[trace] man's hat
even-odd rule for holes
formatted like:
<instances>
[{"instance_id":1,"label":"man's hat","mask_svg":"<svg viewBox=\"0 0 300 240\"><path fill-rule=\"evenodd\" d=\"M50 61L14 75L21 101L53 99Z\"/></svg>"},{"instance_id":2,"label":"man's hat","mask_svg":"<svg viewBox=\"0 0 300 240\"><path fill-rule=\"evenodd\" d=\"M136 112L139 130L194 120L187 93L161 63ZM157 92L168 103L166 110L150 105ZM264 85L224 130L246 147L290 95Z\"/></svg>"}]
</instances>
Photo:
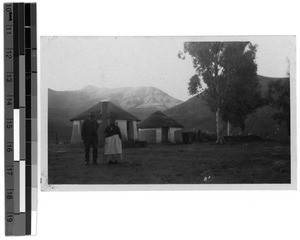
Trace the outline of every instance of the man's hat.
<instances>
[{"instance_id":1,"label":"man's hat","mask_svg":"<svg viewBox=\"0 0 300 240\"><path fill-rule=\"evenodd\" d=\"M94 112L90 112L89 115L91 117L95 117L95 113Z\"/></svg>"}]
</instances>

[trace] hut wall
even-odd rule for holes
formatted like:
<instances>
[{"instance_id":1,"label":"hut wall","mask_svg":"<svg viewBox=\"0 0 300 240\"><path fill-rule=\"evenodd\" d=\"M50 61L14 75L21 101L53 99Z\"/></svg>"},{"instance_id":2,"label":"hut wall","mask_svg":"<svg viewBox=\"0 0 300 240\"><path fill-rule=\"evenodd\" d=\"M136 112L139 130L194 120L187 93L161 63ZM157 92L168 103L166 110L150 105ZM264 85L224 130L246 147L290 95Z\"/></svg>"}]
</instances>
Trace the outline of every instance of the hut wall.
<instances>
[{"instance_id":1,"label":"hut wall","mask_svg":"<svg viewBox=\"0 0 300 240\"><path fill-rule=\"evenodd\" d=\"M154 128L150 128L148 129L139 129L139 140L141 141L145 141L149 143L156 143L156 129Z\"/></svg>"},{"instance_id":2,"label":"hut wall","mask_svg":"<svg viewBox=\"0 0 300 240\"><path fill-rule=\"evenodd\" d=\"M120 129L122 137L122 140L126 141L128 140L127 129L127 121L125 120L116 120L116 122Z\"/></svg>"},{"instance_id":3,"label":"hut wall","mask_svg":"<svg viewBox=\"0 0 300 240\"><path fill-rule=\"evenodd\" d=\"M156 143L162 143L162 128L156 128Z\"/></svg>"},{"instance_id":4,"label":"hut wall","mask_svg":"<svg viewBox=\"0 0 300 240\"><path fill-rule=\"evenodd\" d=\"M183 140L182 129L174 131L174 138L176 143L183 143Z\"/></svg>"},{"instance_id":5,"label":"hut wall","mask_svg":"<svg viewBox=\"0 0 300 240\"><path fill-rule=\"evenodd\" d=\"M73 120L73 125L71 139L71 143L78 143L82 142L81 135L81 129L83 120L75 120L74 122ZM125 120L116 120L116 124L119 126L122 136L123 140L127 141L128 140L127 127L127 121ZM98 132L99 142L101 143L103 142L102 138L104 138L104 130L105 124L102 123L102 120L97 120L97 121L99 125ZM138 140L140 138L138 137L137 122L135 121L133 121L132 126L133 124L133 129L131 130L133 135L134 140Z\"/></svg>"},{"instance_id":6,"label":"hut wall","mask_svg":"<svg viewBox=\"0 0 300 240\"><path fill-rule=\"evenodd\" d=\"M180 142L180 138L179 140L177 136L175 140L175 134L176 136L181 135L177 133L176 135L176 133L177 131L182 132L182 128L177 128L171 127L170 129L169 127L168 136L168 141L172 143L176 143Z\"/></svg>"},{"instance_id":7,"label":"hut wall","mask_svg":"<svg viewBox=\"0 0 300 240\"><path fill-rule=\"evenodd\" d=\"M105 139L104 132L107 126L104 126L106 125L101 122L100 124L98 121L97 121L99 125L98 132L97 130L98 136L98 140L100 144L104 144Z\"/></svg>"},{"instance_id":8,"label":"hut wall","mask_svg":"<svg viewBox=\"0 0 300 240\"><path fill-rule=\"evenodd\" d=\"M137 121L133 121L133 134L134 140L138 140L139 139L137 125Z\"/></svg>"},{"instance_id":9,"label":"hut wall","mask_svg":"<svg viewBox=\"0 0 300 240\"><path fill-rule=\"evenodd\" d=\"M81 137L81 125L82 125L80 121L73 121L73 126L71 138L71 143L78 143L82 142Z\"/></svg>"},{"instance_id":10,"label":"hut wall","mask_svg":"<svg viewBox=\"0 0 300 240\"><path fill-rule=\"evenodd\" d=\"M138 133L137 126L137 122L135 121L129 120L131 121L127 121L127 125L128 129L127 130L128 136L128 140L138 140Z\"/></svg>"},{"instance_id":11,"label":"hut wall","mask_svg":"<svg viewBox=\"0 0 300 240\"><path fill-rule=\"evenodd\" d=\"M98 138L100 145L104 144L105 140L105 137L104 132L108 125L108 102L106 101L102 101L100 106L101 116L101 120L100 118L101 124L99 124L98 134Z\"/></svg>"}]
</instances>

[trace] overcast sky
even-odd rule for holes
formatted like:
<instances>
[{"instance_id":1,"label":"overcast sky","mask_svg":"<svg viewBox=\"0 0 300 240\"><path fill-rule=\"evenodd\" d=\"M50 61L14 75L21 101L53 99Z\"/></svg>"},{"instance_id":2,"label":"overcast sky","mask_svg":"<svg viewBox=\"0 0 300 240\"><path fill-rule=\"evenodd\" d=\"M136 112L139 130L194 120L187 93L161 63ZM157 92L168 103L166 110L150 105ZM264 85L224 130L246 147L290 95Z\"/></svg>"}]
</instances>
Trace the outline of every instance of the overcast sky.
<instances>
[{"instance_id":1,"label":"overcast sky","mask_svg":"<svg viewBox=\"0 0 300 240\"><path fill-rule=\"evenodd\" d=\"M225 37L221 38L211 37L200 37L196 38L186 37L120 37L116 38L108 37L42 37L41 44L41 79L50 88L56 90L76 90L88 85L113 88L118 87L126 87L149 86L157 87L172 96L182 100L186 100L190 97L187 90L187 83L189 79L195 73L190 56L183 60L177 57L178 52L183 50L183 43L186 41L239 40L243 41L248 40L258 45L256 62L258 66L258 74L270 77L285 77L288 66L287 62L287 58L291 58L295 51L294 39L291 37L276 36L272 37Z\"/></svg>"}]
</instances>

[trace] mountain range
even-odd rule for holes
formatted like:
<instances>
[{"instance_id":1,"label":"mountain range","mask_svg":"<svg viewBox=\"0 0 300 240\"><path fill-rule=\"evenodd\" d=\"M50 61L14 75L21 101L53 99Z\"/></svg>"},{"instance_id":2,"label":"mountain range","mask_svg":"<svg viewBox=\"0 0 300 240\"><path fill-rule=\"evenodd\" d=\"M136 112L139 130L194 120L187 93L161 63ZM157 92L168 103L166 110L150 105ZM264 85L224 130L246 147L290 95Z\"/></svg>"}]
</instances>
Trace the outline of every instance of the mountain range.
<instances>
[{"instance_id":1,"label":"mountain range","mask_svg":"<svg viewBox=\"0 0 300 240\"><path fill-rule=\"evenodd\" d=\"M182 101L170 96L158 88L145 86L141 87L105 88L101 88L89 85L79 90L71 91L56 91L48 88L48 131L49 139L55 139L59 134L58 138L62 137L64 139L69 139L70 137L72 125L69 120L76 115L82 112L96 104L102 100L107 100L111 102L132 114L142 120L149 116L151 114L156 111L164 111L177 105L182 103Z\"/></svg>"},{"instance_id":2,"label":"mountain range","mask_svg":"<svg viewBox=\"0 0 300 240\"><path fill-rule=\"evenodd\" d=\"M184 102L171 96L159 89L154 87L142 87L104 88L100 88L93 86L87 86L79 90L71 91L57 91L50 89L48 91L48 135L50 142L57 138L67 142L71 136L72 127L71 118L91 107L102 100L108 100L142 120L143 120L156 111L162 111L167 115L182 124L187 130L192 129L199 129L205 131L215 131L215 115L205 101L199 95L192 97ZM277 139L283 138L282 134L287 131L280 126L276 124L272 117L276 110L269 106L265 106L259 109L246 120L246 132L266 138ZM280 80L287 80L287 78L271 78L262 76L258 76L262 94L267 91L269 82Z\"/></svg>"}]
</instances>

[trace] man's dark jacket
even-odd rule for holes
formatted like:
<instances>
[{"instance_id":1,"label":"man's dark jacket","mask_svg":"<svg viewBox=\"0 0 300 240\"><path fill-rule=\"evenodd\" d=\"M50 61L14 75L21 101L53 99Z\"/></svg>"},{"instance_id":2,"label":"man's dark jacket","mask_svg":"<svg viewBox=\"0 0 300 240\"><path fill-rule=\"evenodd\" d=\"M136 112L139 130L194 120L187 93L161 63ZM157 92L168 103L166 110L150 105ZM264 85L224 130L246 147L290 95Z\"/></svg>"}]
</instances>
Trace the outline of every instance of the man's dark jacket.
<instances>
[{"instance_id":1,"label":"man's dark jacket","mask_svg":"<svg viewBox=\"0 0 300 240\"><path fill-rule=\"evenodd\" d=\"M83 123L81 132L81 136L83 141L96 141L98 140L98 136L97 131L99 126L96 120L92 119L86 119Z\"/></svg>"}]
</instances>

